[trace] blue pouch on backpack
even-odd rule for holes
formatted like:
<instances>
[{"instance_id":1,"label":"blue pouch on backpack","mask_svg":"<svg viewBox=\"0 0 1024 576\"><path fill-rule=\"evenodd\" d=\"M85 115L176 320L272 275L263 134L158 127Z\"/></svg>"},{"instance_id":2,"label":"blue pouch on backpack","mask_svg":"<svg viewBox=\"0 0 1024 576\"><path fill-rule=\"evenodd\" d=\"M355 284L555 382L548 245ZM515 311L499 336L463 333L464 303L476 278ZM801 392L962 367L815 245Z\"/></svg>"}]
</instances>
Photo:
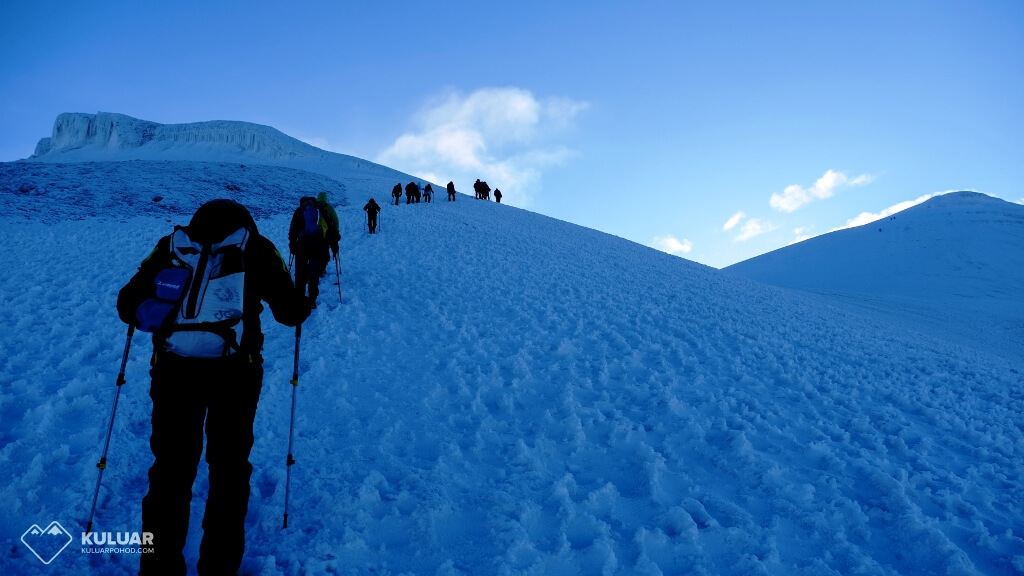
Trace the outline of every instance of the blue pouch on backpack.
<instances>
[{"instance_id":1,"label":"blue pouch on backpack","mask_svg":"<svg viewBox=\"0 0 1024 576\"><path fill-rule=\"evenodd\" d=\"M153 297L146 300L139 306L136 312L137 328L145 332L154 332L160 329L165 323L169 315L178 307L187 288L192 272L187 268L167 268L159 272L154 280L155 293Z\"/></svg>"}]
</instances>

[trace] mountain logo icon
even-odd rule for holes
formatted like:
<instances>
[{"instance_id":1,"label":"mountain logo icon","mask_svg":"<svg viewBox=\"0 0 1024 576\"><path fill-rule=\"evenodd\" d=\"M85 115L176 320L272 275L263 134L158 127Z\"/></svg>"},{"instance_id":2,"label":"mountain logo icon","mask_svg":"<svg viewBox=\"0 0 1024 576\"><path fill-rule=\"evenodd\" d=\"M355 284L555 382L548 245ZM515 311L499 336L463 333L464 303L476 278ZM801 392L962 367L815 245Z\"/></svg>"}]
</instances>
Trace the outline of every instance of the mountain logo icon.
<instances>
[{"instance_id":1,"label":"mountain logo icon","mask_svg":"<svg viewBox=\"0 0 1024 576\"><path fill-rule=\"evenodd\" d=\"M73 537L57 522L53 521L44 529L34 524L22 535L21 541L42 563L48 565L73 541Z\"/></svg>"}]
</instances>

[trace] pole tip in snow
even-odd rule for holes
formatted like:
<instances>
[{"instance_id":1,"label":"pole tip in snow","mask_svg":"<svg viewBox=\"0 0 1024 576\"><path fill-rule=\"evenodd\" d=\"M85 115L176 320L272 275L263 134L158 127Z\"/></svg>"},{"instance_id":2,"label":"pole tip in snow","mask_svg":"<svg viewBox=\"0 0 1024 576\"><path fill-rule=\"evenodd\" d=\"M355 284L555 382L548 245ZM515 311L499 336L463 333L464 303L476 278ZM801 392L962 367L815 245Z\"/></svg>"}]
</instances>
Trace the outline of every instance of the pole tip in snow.
<instances>
[{"instance_id":1,"label":"pole tip in snow","mask_svg":"<svg viewBox=\"0 0 1024 576\"><path fill-rule=\"evenodd\" d=\"M288 525L288 514L286 513L285 512L284 516L282 529L287 529Z\"/></svg>"}]
</instances>

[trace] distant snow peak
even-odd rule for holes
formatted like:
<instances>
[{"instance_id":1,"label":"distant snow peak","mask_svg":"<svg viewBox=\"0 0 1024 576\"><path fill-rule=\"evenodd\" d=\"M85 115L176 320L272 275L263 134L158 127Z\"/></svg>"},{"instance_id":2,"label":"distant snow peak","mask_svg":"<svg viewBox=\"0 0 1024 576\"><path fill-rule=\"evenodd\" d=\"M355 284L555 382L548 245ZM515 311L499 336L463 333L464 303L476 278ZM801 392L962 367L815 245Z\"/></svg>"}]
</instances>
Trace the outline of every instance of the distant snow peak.
<instances>
[{"instance_id":1,"label":"distant snow peak","mask_svg":"<svg viewBox=\"0 0 1024 576\"><path fill-rule=\"evenodd\" d=\"M28 163L53 164L148 162L201 162L206 170L214 170L213 164L220 164L233 172L238 167L259 165L298 170L327 177L336 181L333 185L319 186L310 191L344 189L368 197L374 194L385 194L395 183L422 179L357 157L326 151L287 135L272 127L247 122L221 120L179 124L162 124L115 113L62 113L56 118L51 137L41 139ZM219 177L230 179L239 175L222 173ZM42 183L30 181L24 185L39 187ZM161 172L160 167L150 166L147 170ZM184 183L182 175L175 175L175 180ZM263 190L271 182L255 186ZM306 177L306 183L320 180ZM104 170L121 170L107 166ZM275 177L277 184L284 183ZM288 175L285 180L295 180Z\"/></svg>"},{"instance_id":2,"label":"distant snow peak","mask_svg":"<svg viewBox=\"0 0 1024 576\"><path fill-rule=\"evenodd\" d=\"M240 121L214 121L167 125L135 118L122 114L101 112L96 114L74 113L62 113L56 118L51 137L41 139L33 155L34 159L86 149L94 153L118 156L128 152L133 158L142 155L156 155L175 148L202 146L228 153L245 154L277 159L316 155L322 151L269 127Z\"/></svg>"}]
</instances>

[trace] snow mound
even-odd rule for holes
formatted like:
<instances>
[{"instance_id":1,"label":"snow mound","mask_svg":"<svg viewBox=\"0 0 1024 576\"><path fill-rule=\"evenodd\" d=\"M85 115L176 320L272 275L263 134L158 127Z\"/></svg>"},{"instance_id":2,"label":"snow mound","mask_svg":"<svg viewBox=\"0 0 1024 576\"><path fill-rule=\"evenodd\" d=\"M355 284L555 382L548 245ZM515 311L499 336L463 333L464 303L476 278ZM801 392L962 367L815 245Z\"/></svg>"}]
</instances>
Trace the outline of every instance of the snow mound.
<instances>
[{"instance_id":1,"label":"snow mound","mask_svg":"<svg viewBox=\"0 0 1024 576\"><path fill-rule=\"evenodd\" d=\"M724 268L727 272L778 286L797 289L829 297L832 302L873 311L882 316L897 314L910 317L909 325L929 331L938 330L962 344L979 346L1009 355L1024 353L1024 218L1024 206L973 192L956 192L935 197L923 203L876 222L819 236Z\"/></svg>"}]
</instances>

